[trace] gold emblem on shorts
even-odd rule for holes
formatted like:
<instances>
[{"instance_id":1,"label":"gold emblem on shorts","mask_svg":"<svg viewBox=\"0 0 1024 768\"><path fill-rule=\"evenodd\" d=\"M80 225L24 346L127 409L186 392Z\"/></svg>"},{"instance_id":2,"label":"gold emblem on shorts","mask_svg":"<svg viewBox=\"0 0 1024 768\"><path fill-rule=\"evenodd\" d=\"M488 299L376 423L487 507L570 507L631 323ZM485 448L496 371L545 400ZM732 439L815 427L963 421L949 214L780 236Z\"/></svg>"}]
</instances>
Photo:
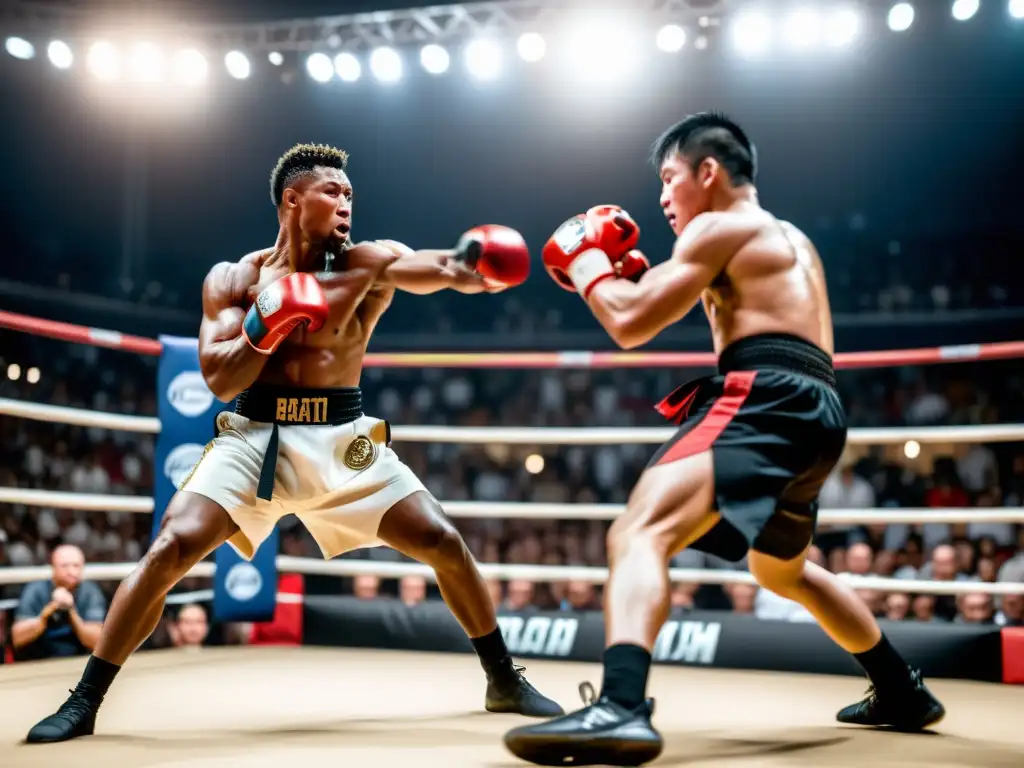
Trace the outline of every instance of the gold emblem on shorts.
<instances>
[{"instance_id":1,"label":"gold emblem on shorts","mask_svg":"<svg viewBox=\"0 0 1024 768\"><path fill-rule=\"evenodd\" d=\"M376 450L375 446L371 440L365 436L359 435L349 445L346 450L343 458L344 462L350 469L357 470L363 470L374 461Z\"/></svg>"}]
</instances>

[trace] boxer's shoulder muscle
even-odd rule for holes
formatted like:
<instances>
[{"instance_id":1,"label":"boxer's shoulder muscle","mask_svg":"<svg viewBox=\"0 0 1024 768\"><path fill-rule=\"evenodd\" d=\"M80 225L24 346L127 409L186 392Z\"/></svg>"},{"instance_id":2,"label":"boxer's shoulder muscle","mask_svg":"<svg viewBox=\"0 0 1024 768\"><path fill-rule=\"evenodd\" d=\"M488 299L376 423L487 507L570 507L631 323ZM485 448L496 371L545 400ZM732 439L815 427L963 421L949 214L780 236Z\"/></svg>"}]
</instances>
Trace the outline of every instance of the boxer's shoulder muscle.
<instances>
[{"instance_id":1,"label":"boxer's shoulder muscle","mask_svg":"<svg viewBox=\"0 0 1024 768\"><path fill-rule=\"evenodd\" d=\"M764 229L764 220L760 216L727 212L710 212L697 215L677 238L673 251L673 258L685 261L713 260L723 264L754 239Z\"/></svg>"},{"instance_id":2,"label":"boxer's shoulder muscle","mask_svg":"<svg viewBox=\"0 0 1024 768\"><path fill-rule=\"evenodd\" d=\"M243 304L248 290L259 281L261 267L266 257L266 252L256 252L245 256L237 262L221 262L214 265L208 273L203 285L203 304L218 309Z\"/></svg>"}]
</instances>

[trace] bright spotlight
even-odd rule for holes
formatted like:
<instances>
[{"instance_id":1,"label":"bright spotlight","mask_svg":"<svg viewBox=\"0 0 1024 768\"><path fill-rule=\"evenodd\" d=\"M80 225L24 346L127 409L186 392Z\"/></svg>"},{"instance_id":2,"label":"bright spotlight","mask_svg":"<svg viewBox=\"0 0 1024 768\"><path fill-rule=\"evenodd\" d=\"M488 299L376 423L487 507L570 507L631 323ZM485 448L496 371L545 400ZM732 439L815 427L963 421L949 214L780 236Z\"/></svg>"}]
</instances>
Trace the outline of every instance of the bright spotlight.
<instances>
[{"instance_id":1,"label":"bright spotlight","mask_svg":"<svg viewBox=\"0 0 1024 768\"><path fill-rule=\"evenodd\" d=\"M905 31L912 25L915 14L914 8L910 3L902 2L893 6L890 10L888 16L888 25L892 31L899 32Z\"/></svg>"},{"instance_id":2,"label":"bright spotlight","mask_svg":"<svg viewBox=\"0 0 1024 768\"><path fill-rule=\"evenodd\" d=\"M5 42L5 47L8 54L15 58L23 60L28 60L34 58L35 54L35 49L32 43L20 37L8 37Z\"/></svg>"},{"instance_id":3,"label":"bright spotlight","mask_svg":"<svg viewBox=\"0 0 1024 768\"><path fill-rule=\"evenodd\" d=\"M15 363L13 363L8 366L7 373L9 379L13 381L19 380L21 375L21 369L19 365Z\"/></svg>"},{"instance_id":4,"label":"bright spotlight","mask_svg":"<svg viewBox=\"0 0 1024 768\"><path fill-rule=\"evenodd\" d=\"M478 39L469 43L465 51L465 59L467 68L472 76L478 79L487 80L495 78L501 72L501 49L494 41L487 39Z\"/></svg>"},{"instance_id":5,"label":"bright spotlight","mask_svg":"<svg viewBox=\"0 0 1024 768\"><path fill-rule=\"evenodd\" d=\"M736 17L732 27L732 33L733 43L741 54L757 54L765 51L769 47L771 35L771 23L764 14L757 12L746 12Z\"/></svg>"},{"instance_id":6,"label":"bright spotlight","mask_svg":"<svg viewBox=\"0 0 1024 768\"><path fill-rule=\"evenodd\" d=\"M208 64L204 55L194 48L180 50L175 56L174 63L174 79L178 82L185 85L197 85L205 82L208 71Z\"/></svg>"},{"instance_id":7,"label":"bright spotlight","mask_svg":"<svg viewBox=\"0 0 1024 768\"><path fill-rule=\"evenodd\" d=\"M686 41L686 32L682 27L673 24L664 26L659 30L656 36L656 45L660 50L671 53L678 52L684 45Z\"/></svg>"},{"instance_id":8,"label":"bright spotlight","mask_svg":"<svg viewBox=\"0 0 1024 768\"><path fill-rule=\"evenodd\" d=\"M783 25L784 37L788 46L798 50L806 50L816 47L821 39L822 21L817 10L813 8L803 8L794 11L788 15Z\"/></svg>"},{"instance_id":9,"label":"bright spotlight","mask_svg":"<svg viewBox=\"0 0 1024 768\"><path fill-rule=\"evenodd\" d=\"M904 448L904 453L905 457L912 460L917 458L921 452L921 447L920 443L914 440L910 440L905 443Z\"/></svg>"},{"instance_id":10,"label":"bright spotlight","mask_svg":"<svg viewBox=\"0 0 1024 768\"><path fill-rule=\"evenodd\" d=\"M540 61L544 56L546 52L546 44L544 39L540 34L532 33L525 33L518 38L517 43L517 51L520 57L525 61L529 63L534 63Z\"/></svg>"},{"instance_id":11,"label":"bright spotlight","mask_svg":"<svg viewBox=\"0 0 1024 768\"><path fill-rule=\"evenodd\" d=\"M607 82L620 81L633 72L642 56L637 46L643 38L637 38L628 27L614 19L608 18L582 19L572 28L565 48L568 65L574 76L588 82Z\"/></svg>"},{"instance_id":12,"label":"bright spotlight","mask_svg":"<svg viewBox=\"0 0 1024 768\"><path fill-rule=\"evenodd\" d=\"M52 40L47 47L47 55L52 65L59 69L66 69L70 68L73 62L73 54L70 47L64 42L60 40Z\"/></svg>"},{"instance_id":13,"label":"bright spotlight","mask_svg":"<svg viewBox=\"0 0 1024 768\"><path fill-rule=\"evenodd\" d=\"M279 51L273 51L268 54L268 60L271 65L276 66L281 66L284 61L284 57Z\"/></svg>"},{"instance_id":14,"label":"bright spotlight","mask_svg":"<svg viewBox=\"0 0 1024 768\"><path fill-rule=\"evenodd\" d=\"M334 60L334 68L337 75L342 81L349 82L355 82L361 75L361 65L359 59L353 54L348 52L344 52L337 55Z\"/></svg>"},{"instance_id":15,"label":"bright spotlight","mask_svg":"<svg viewBox=\"0 0 1024 768\"><path fill-rule=\"evenodd\" d=\"M532 454L527 456L524 463L524 467L528 473L536 475L543 471L545 464L543 457L538 454Z\"/></svg>"},{"instance_id":16,"label":"bright spotlight","mask_svg":"<svg viewBox=\"0 0 1024 768\"><path fill-rule=\"evenodd\" d=\"M1008 11L1011 17L1015 19L1024 19L1024 0L1009 0Z\"/></svg>"},{"instance_id":17,"label":"bright spotlight","mask_svg":"<svg viewBox=\"0 0 1024 768\"><path fill-rule=\"evenodd\" d=\"M370 58L370 67L373 74L379 81L387 83L397 82L401 78L403 71L402 60L400 56L394 49L387 47L382 47L374 50Z\"/></svg>"},{"instance_id":18,"label":"bright spotlight","mask_svg":"<svg viewBox=\"0 0 1024 768\"><path fill-rule=\"evenodd\" d=\"M433 44L429 44L422 48L420 54L420 60L421 64L426 71L432 74L441 74L447 71L450 65L450 57L446 49L439 45Z\"/></svg>"},{"instance_id":19,"label":"bright spotlight","mask_svg":"<svg viewBox=\"0 0 1024 768\"><path fill-rule=\"evenodd\" d=\"M329 56L321 52L316 52L309 55L306 60L306 70L310 77L317 82L322 83L328 82L334 75L334 66Z\"/></svg>"},{"instance_id":20,"label":"bright spotlight","mask_svg":"<svg viewBox=\"0 0 1024 768\"><path fill-rule=\"evenodd\" d=\"M26 373L26 379L29 384L35 384L39 382L40 378L40 370L35 367L30 367Z\"/></svg>"},{"instance_id":21,"label":"bright spotlight","mask_svg":"<svg viewBox=\"0 0 1024 768\"><path fill-rule=\"evenodd\" d=\"M152 43L145 42L137 44L133 47L130 60L130 71L132 79L144 83L155 83L162 80L164 72L164 64L162 52Z\"/></svg>"},{"instance_id":22,"label":"bright spotlight","mask_svg":"<svg viewBox=\"0 0 1024 768\"><path fill-rule=\"evenodd\" d=\"M251 74L251 64L247 56L243 53L234 49L226 54L224 60L225 66L230 76L236 79L247 79Z\"/></svg>"},{"instance_id":23,"label":"bright spotlight","mask_svg":"<svg viewBox=\"0 0 1024 768\"><path fill-rule=\"evenodd\" d=\"M120 58L117 51L111 43L104 41L96 42L90 49L87 58L88 67L95 77L103 81L111 81L117 79L120 74Z\"/></svg>"},{"instance_id":24,"label":"bright spotlight","mask_svg":"<svg viewBox=\"0 0 1024 768\"><path fill-rule=\"evenodd\" d=\"M980 0L955 0L952 7L952 14L954 18L959 21L966 21L975 15L979 9L980 5Z\"/></svg>"},{"instance_id":25,"label":"bright spotlight","mask_svg":"<svg viewBox=\"0 0 1024 768\"><path fill-rule=\"evenodd\" d=\"M854 42L860 32L861 18L857 12L850 8L844 8L830 13L825 26L825 38L828 45L832 47L845 47Z\"/></svg>"}]
</instances>

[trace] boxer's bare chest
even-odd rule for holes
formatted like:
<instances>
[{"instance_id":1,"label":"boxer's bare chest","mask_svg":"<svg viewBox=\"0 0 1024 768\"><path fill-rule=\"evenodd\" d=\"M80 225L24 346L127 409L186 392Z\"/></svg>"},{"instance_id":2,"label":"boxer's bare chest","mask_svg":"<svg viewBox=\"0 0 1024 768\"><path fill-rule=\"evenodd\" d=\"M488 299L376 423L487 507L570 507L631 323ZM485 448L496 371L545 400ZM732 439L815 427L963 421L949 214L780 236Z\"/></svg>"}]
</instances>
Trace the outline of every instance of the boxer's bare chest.
<instances>
[{"instance_id":1,"label":"boxer's bare chest","mask_svg":"<svg viewBox=\"0 0 1024 768\"><path fill-rule=\"evenodd\" d=\"M341 272L317 273L329 307L328 317L319 331L311 332L302 327L296 328L269 359L260 380L264 382L313 387L354 386L358 384L363 358L374 327L390 301L390 294L384 302L366 275ZM245 293L245 304L249 307L259 292L290 271L285 267L264 267L259 270L259 279Z\"/></svg>"}]
</instances>

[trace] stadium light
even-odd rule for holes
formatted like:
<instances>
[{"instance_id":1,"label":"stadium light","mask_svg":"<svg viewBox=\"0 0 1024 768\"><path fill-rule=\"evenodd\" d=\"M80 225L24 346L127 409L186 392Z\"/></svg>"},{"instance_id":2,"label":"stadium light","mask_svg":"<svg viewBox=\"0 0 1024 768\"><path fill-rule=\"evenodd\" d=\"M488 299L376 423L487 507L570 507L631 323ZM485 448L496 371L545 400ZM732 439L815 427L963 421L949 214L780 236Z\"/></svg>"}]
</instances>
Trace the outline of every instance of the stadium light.
<instances>
[{"instance_id":1,"label":"stadium light","mask_svg":"<svg viewBox=\"0 0 1024 768\"><path fill-rule=\"evenodd\" d=\"M1015 19L1024 19L1024 0L1009 0L1008 11L1011 17Z\"/></svg>"},{"instance_id":2,"label":"stadium light","mask_svg":"<svg viewBox=\"0 0 1024 768\"><path fill-rule=\"evenodd\" d=\"M26 379L29 384L35 384L39 382L41 376L40 371L37 367L32 367L27 370L26 375Z\"/></svg>"},{"instance_id":3,"label":"stadium light","mask_svg":"<svg viewBox=\"0 0 1024 768\"><path fill-rule=\"evenodd\" d=\"M770 21L764 14L754 11L749 11L739 14L735 19L731 27L733 44L741 54L750 55L755 55L766 51L770 46L772 30Z\"/></svg>"},{"instance_id":4,"label":"stadium light","mask_svg":"<svg viewBox=\"0 0 1024 768\"><path fill-rule=\"evenodd\" d=\"M87 56L87 64L89 69L98 80L110 82L117 79L120 74L120 56L112 44L106 41L100 41L93 44Z\"/></svg>"},{"instance_id":5,"label":"stadium light","mask_svg":"<svg viewBox=\"0 0 1024 768\"><path fill-rule=\"evenodd\" d=\"M335 72L335 67L329 56L321 52L316 52L309 55L306 59L306 70L310 77L315 81L321 83L325 83L331 80Z\"/></svg>"},{"instance_id":6,"label":"stadium light","mask_svg":"<svg viewBox=\"0 0 1024 768\"><path fill-rule=\"evenodd\" d=\"M361 64L358 58L350 52L342 52L337 55L334 60L334 68L337 75L343 82L355 82L361 75Z\"/></svg>"},{"instance_id":7,"label":"stadium light","mask_svg":"<svg viewBox=\"0 0 1024 768\"><path fill-rule=\"evenodd\" d=\"M524 467L528 473L536 475L543 471L545 464L543 457L538 454L530 454L525 458Z\"/></svg>"},{"instance_id":8,"label":"stadium light","mask_svg":"<svg viewBox=\"0 0 1024 768\"><path fill-rule=\"evenodd\" d=\"M271 51L268 55L268 60L271 65L276 66L281 66L284 61L284 57L280 52L276 51Z\"/></svg>"},{"instance_id":9,"label":"stadium light","mask_svg":"<svg viewBox=\"0 0 1024 768\"><path fill-rule=\"evenodd\" d=\"M445 72L449 69L450 63L450 56L445 48L436 44L430 44L423 47L420 52L420 62L424 69L429 73L437 75Z\"/></svg>"},{"instance_id":10,"label":"stadium light","mask_svg":"<svg viewBox=\"0 0 1024 768\"><path fill-rule=\"evenodd\" d=\"M140 42L133 47L130 60L130 72L133 80L143 83L157 83L163 79L164 71L164 63L162 51L154 44L147 42Z\"/></svg>"},{"instance_id":11,"label":"stadium light","mask_svg":"<svg viewBox=\"0 0 1024 768\"><path fill-rule=\"evenodd\" d=\"M175 56L173 67L175 81L181 84L191 86L198 85L206 81L208 70L208 64L204 55L194 48L190 48L179 51Z\"/></svg>"},{"instance_id":12,"label":"stadium light","mask_svg":"<svg viewBox=\"0 0 1024 768\"><path fill-rule=\"evenodd\" d=\"M904 453L905 457L912 460L918 458L921 452L921 444L917 441L911 440L904 443Z\"/></svg>"},{"instance_id":13,"label":"stadium light","mask_svg":"<svg viewBox=\"0 0 1024 768\"><path fill-rule=\"evenodd\" d=\"M381 47L374 50L370 58L370 68L375 77L380 81L386 83L395 83L401 78L403 69L401 56L393 49L388 47Z\"/></svg>"},{"instance_id":14,"label":"stadium light","mask_svg":"<svg viewBox=\"0 0 1024 768\"><path fill-rule=\"evenodd\" d=\"M517 41L517 50L519 55L525 62L534 63L539 61L544 58L546 51L546 44L544 39L540 34L529 32L520 36Z\"/></svg>"},{"instance_id":15,"label":"stadium light","mask_svg":"<svg viewBox=\"0 0 1024 768\"><path fill-rule=\"evenodd\" d=\"M631 28L622 20L614 17L581 18L569 31L566 48L567 66L577 78L591 82L606 82L620 80L633 72L641 58L641 53L638 48L638 39Z\"/></svg>"},{"instance_id":16,"label":"stadium light","mask_svg":"<svg viewBox=\"0 0 1024 768\"><path fill-rule=\"evenodd\" d=\"M230 76L236 79L247 79L251 74L251 64L247 56L243 53L234 49L226 54L224 60L225 66Z\"/></svg>"},{"instance_id":17,"label":"stadium light","mask_svg":"<svg viewBox=\"0 0 1024 768\"><path fill-rule=\"evenodd\" d=\"M702 51L707 49L708 45L708 38L704 35L700 35L695 38L694 43L694 47L698 50Z\"/></svg>"},{"instance_id":18,"label":"stadium light","mask_svg":"<svg viewBox=\"0 0 1024 768\"><path fill-rule=\"evenodd\" d=\"M861 25L861 18L857 11L850 8L842 8L832 12L827 19L825 27L825 40L829 46L839 48L848 46L859 36Z\"/></svg>"},{"instance_id":19,"label":"stadium light","mask_svg":"<svg viewBox=\"0 0 1024 768\"><path fill-rule=\"evenodd\" d=\"M474 77L481 80L487 80L494 79L500 73L502 61L501 49L496 42L485 38L480 38L470 42L465 51L465 60L468 71Z\"/></svg>"},{"instance_id":20,"label":"stadium light","mask_svg":"<svg viewBox=\"0 0 1024 768\"><path fill-rule=\"evenodd\" d=\"M686 39L686 33L684 29L677 25L672 24L661 27L656 36L656 44L659 49L665 52L672 53L678 52L685 45Z\"/></svg>"},{"instance_id":21,"label":"stadium light","mask_svg":"<svg viewBox=\"0 0 1024 768\"><path fill-rule=\"evenodd\" d=\"M817 9L810 7L798 9L790 13L786 18L783 24L783 36L788 46L797 50L808 50L817 46L821 42L822 21Z\"/></svg>"},{"instance_id":22,"label":"stadium light","mask_svg":"<svg viewBox=\"0 0 1024 768\"><path fill-rule=\"evenodd\" d=\"M67 69L71 67L73 63L73 54L70 47L64 42L60 40L53 40L48 44L47 51L48 58L53 66L59 69Z\"/></svg>"},{"instance_id":23,"label":"stadium light","mask_svg":"<svg viewBox=\"0 0 1024 768\"><path fill-rule=\"evenodd\" d=\"M20 37L8 37L5 42L5 48L8 54L15 58L23 60L29 60L35 57L35 49L32 43Z\"/></svg>"},{"instance_id":24,"label":"stadium light","mask_svg":"<svg viewBox=\"0 0 1024 768\"><path fill-rule=\"evenodd\" d=\"M913 24L915 13L914 8L910 3L902 2L893 6L888 13L888 25L892 31L899 32L906 31Z\"/></svg>"},{"instance_id":25,"label":"stadium light","mask_svg":"<svg viewBox=\"0 0 1024 768\"><path fill-rule=\"evenodd\" d=\"M959 21L964 21L968 20L976 14L980 6L980 0L955 0L952 6L952 14L954 18Z\"/></svg>"},{"instance_id":26,"label":"stadium light","mask_svg":"<svg viewBox=\"0 0 1024 768\"><path fill-rule=\"evenodd\" d=\"M20 365L13 363L8 366L7 373L9 380L16 381L20 379L21 374L21 370Z\"/></svg>"}]
</instances>

